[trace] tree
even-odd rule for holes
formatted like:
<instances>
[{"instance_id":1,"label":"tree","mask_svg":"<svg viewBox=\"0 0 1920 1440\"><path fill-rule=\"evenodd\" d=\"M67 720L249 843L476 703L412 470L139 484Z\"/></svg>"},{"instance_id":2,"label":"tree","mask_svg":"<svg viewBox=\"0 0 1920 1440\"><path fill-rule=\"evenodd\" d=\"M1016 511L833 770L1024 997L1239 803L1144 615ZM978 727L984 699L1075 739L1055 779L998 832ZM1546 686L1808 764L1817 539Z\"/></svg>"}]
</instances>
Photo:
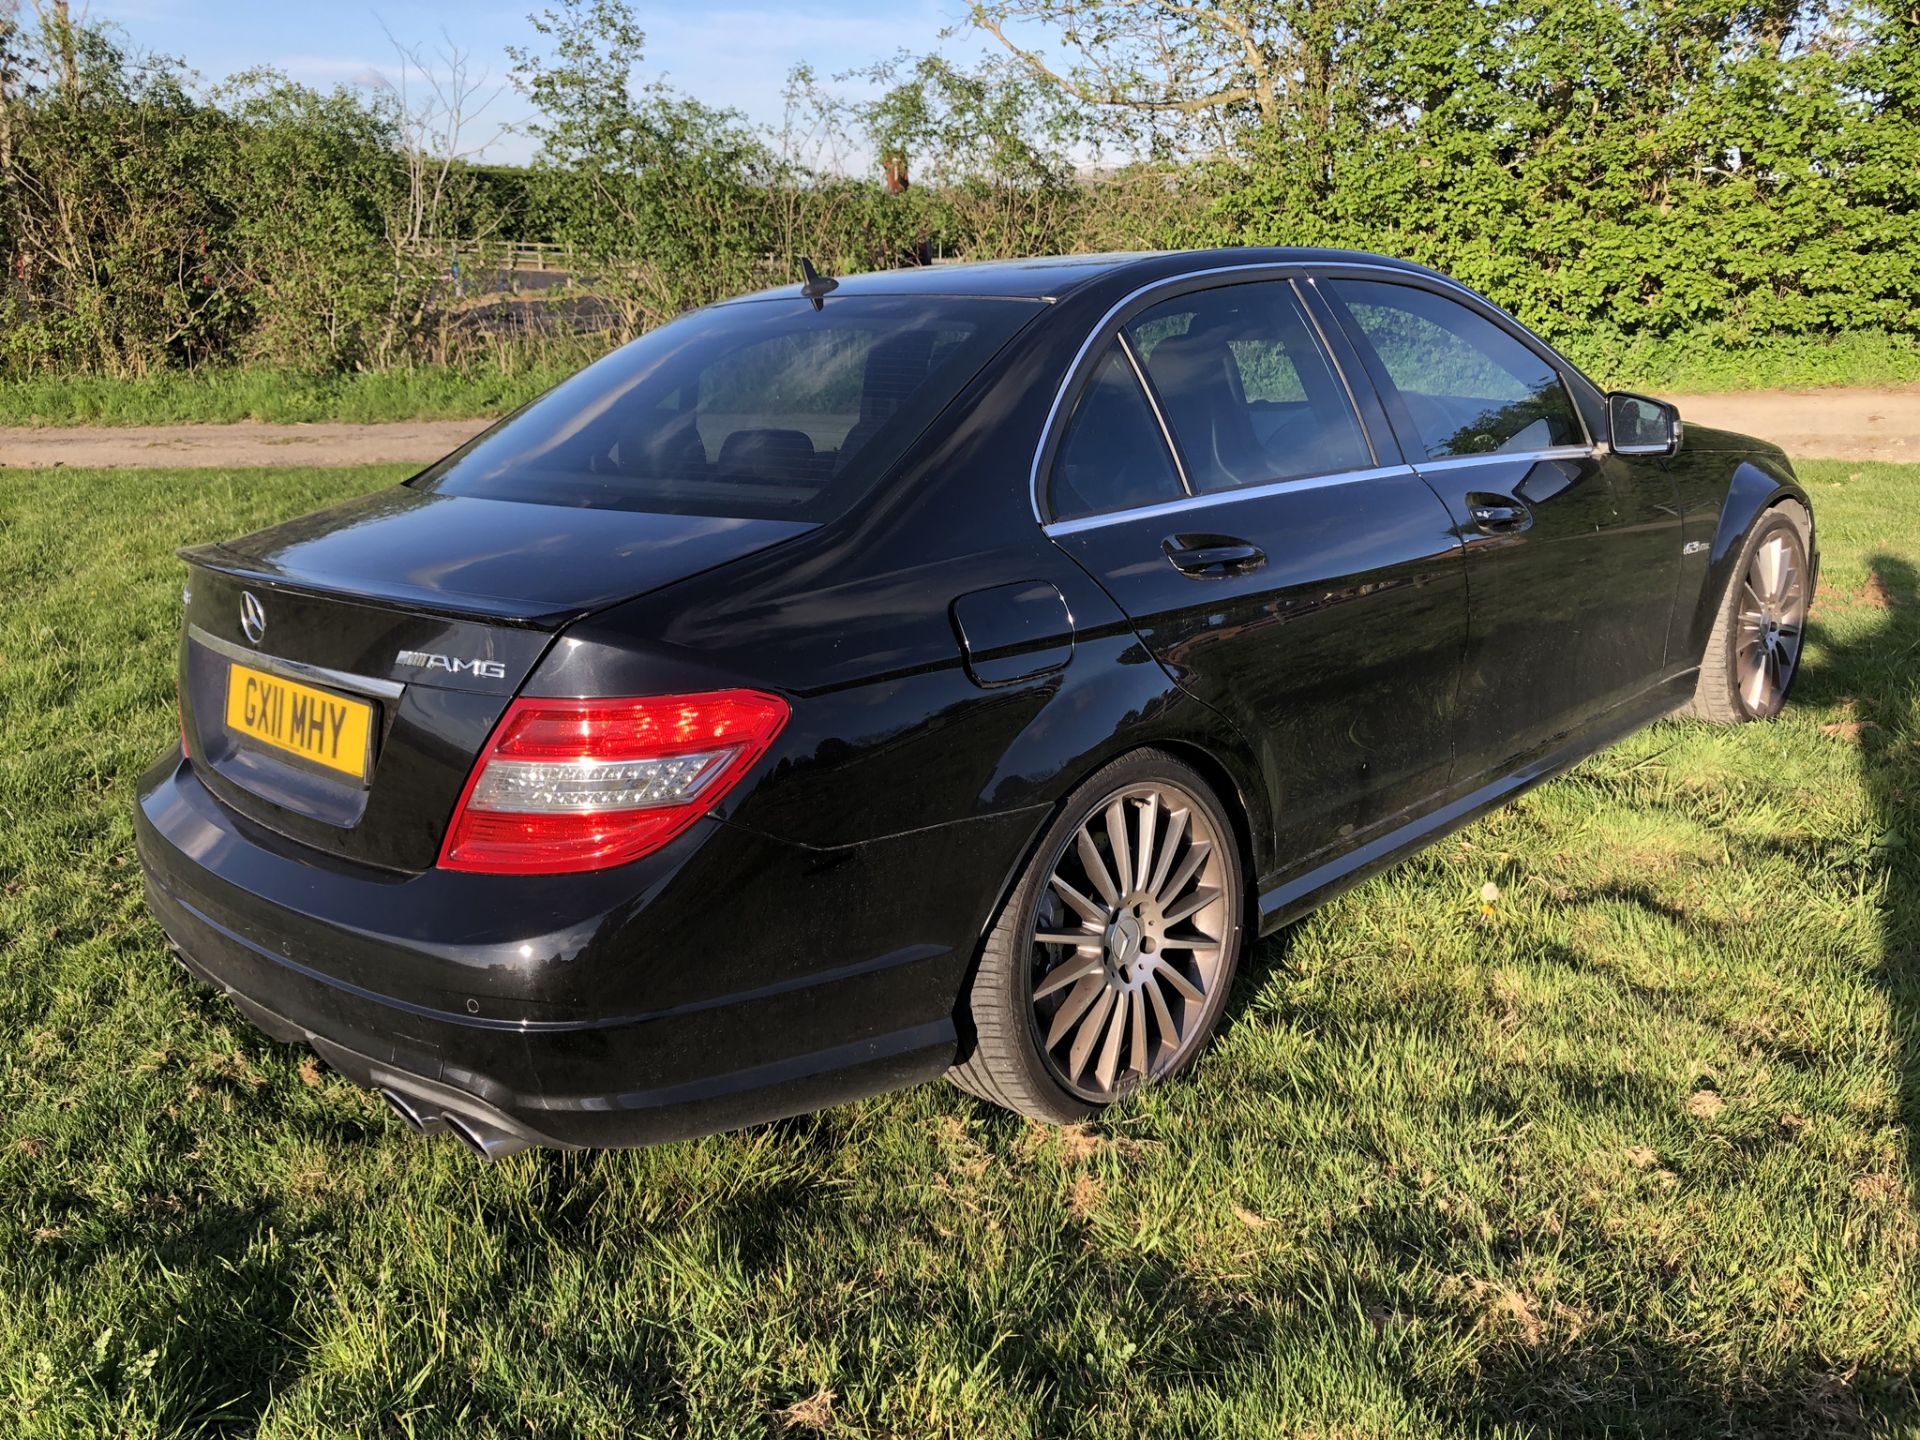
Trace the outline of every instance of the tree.
<instances>
[{"instance_id":1,"label":"tree","mask_svg":"<svg viewBox=\"0 0 1920 1440\"><path fill-rule=\"evenodd\" d=\"M159 57L128 55L101 31L71 21L63 4L36 10L36 25L27 28L12 12L0 41L0 65L6 72L4 213L9 285L0 295L0 363L18 364L25 356L117 372L140 372L201 355L218 343L225 319L218 296L181 280L200 271L199 257L218 219L198 183L220 118L188 96L177 64Z\"/></svg>"},{"instance_id":2,"label":"tree","mask_svg":"<svg viewBox=\"0 0 1920 1440\"><path fill-rule=\"evenodd\" d=\"M1346 110L1367 104L1363 83L1387 0L1043 0L971 0L970 18L1034 74L1123 125L1133 136L1181 150L1229 151L1250 134L1302 147L1309 171L1324 176L1329 165L1328 139ZM1035 26L1055 31L1070 60L1051 64L1040 48L1014 38Z\"/></svg>"},{"instance_id":3,"label":"tree","mask_svg":"<svg viewBox=\"0 0 1920 1440\"><path fill-rule=\"evenodd\" d=\"M390 98L407 179L406 205L399 240L409 246L454 235L463 240L479 239L498 217L475 214L480 192L468 163L512 131L507 124L483 124L486 112L507 88L503 85L489 87L487 70L474 71L470 51L461 47L443 29L440 44L430 56L421 44L404 44L385 31L398 59L397 74L381 79ZM485 138L474 138L477 125Z\"/></svg>"},{"instance_id":4,"label":"tree","mask_svg":"<svg viewBox=\"0 0 1920 1440\"><path fill-rule=\"evenodd\" d=\"M225 287L245 308L249 324L239 348L250 358L298 370L332 371L384 363L403 351L427 301L428 274L404 261L403 248L413 216L407 170L399 160L401 119L392 102L368 104L346 89L321 93L268 68L236 75L216 93L228 124L225 143L213 159L207 188L224 212Z\"/></svg>"},{"instance_id":5,"label":"tree","mask_svg":"<svg viewBox=\"0 0 1920 1440\"><path fill-rule=\"evenodd\" d=\"M891 179L911 174L920 183L914 201L921 229L952 254L978 259L1073 248L1084 191L1076 182L1073 151L1092 142L1086 109L1020 66L998 61L963 68L940 56L904 56L839 77L879 89L878 97L844 103L842 121L866 142Z\"/></svg>"},{"instance_id":6,"label":"tree","mask_svg":"<svg viewBox=\"0 0 1920 1440\"><path fill-rule=\"evenodd\" d=\"M1912 98L1920 89L1912 0L1862 12L1844 0L1366 0L974 0L973 19L1034 73L1095 110L1206 157L1196 184L1212 203L1201 233L1221 243L1331 244L1386 251L1443 267L1486 290L1539 328L1610 365L1646 336L1691 336L1716 348L1796 334L1891 326L1920 330L1915 232L1903 221L1920 186Z\"/></svg>"},{"instance_id":7,"label":"tree","mask_svg":"<svg viewBox=\"0 0 1920 1440\"><path fill-rule=\"evenodd\" d=\"M530 129L543 142L536 163L538 199L554 235L594 263L593 283L630 335L695 304L746 288L769 241L767 195L776 168L767 150L736 112L709 107L656 81L640 81L634 72L644 52L644 37L626 0L566 0L562 7L529 18L551 50L509 47L515 81L542 116Z\"/></svg>"}]
</instances>

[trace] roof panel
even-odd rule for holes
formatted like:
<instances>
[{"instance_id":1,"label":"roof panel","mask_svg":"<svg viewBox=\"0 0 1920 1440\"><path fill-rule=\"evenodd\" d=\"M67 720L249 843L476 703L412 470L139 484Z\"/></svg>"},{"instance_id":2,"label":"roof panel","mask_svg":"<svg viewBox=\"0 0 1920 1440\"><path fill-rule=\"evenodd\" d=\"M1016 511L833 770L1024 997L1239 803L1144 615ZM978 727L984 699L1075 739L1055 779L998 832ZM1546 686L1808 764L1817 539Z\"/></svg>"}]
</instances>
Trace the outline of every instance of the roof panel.
<instances>
[{"instance_id":1,"label":"roof panel","mask_svg":"<svg viewBox=\"0 0 1920 1440\"><path fill-rule=\"evenodd\" d=\"M1294 247L1240 247L1176 252L1125 252L957 263L840 275L836 295L955 295L1056 300L1087 283L1126 272L1136 272L1141 283L1183 273L1231 265L1359 261L1420 270L1406 262L1362 252ZM740 299L761 299L798 293L798 276L790 286L774 287Z\"/></svg>"}]
</instances>

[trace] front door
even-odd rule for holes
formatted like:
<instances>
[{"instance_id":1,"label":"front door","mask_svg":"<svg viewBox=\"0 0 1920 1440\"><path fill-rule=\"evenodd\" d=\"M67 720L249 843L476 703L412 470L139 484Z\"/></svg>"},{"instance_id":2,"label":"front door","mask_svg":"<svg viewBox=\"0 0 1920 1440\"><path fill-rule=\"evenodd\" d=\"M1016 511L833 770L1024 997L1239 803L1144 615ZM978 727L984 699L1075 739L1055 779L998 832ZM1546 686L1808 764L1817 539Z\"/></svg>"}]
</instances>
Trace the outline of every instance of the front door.
<instances>
[{"instance_id":1,"label":"front door","mask_svg":"<svg viewBox=\"0 0 1920 1440\"><path fill-rule=\"evenodd\" d=\"M1370 370L1408 459L1446 504L1466 551L1472 618L1460 693L1456 780L1467 783L1554 748L1659 680L1679 562L1679 519L1664 468L1631 465L1595 443L1556 363L1492 312L1425 285L1334 275L1314 284Z\"/></svg>"},{"instance_id":2,"label":"front door","mask_svg":"<svg viewBox=\"0 0 1920 1440\"><path fill-rule=\"evenodd\" d=\"M1266 278L1188 290L1126 317L1093 368L1049 469L1050 535L1109 590L1153 653L1184 687L1225 714L1261 750L1283 871L1380 829L1444 788L1450 771L1456 685L1467 620L1461 545L1444 505L1397 455L1376 458L1345 378L1329 357L1290 282ZM1374 406L1361 379L1359 404Z\"/></svg>"}]
</instances>

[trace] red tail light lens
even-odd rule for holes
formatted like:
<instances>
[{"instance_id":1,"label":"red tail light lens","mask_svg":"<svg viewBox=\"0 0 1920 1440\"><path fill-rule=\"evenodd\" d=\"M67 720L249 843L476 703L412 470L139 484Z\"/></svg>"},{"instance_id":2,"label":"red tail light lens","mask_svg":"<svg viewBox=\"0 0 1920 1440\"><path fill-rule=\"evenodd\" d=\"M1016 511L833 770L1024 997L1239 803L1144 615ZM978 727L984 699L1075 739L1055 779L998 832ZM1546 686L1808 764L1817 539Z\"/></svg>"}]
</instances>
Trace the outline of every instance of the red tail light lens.
<instances>
[{"instance_id":1,"label":"red tail light lens","mask_svg":"<svg viewBox=\"0 0 1920 1440\"><path fill-rule=\"evenodd\" d=\"M740 780L780 732L789 714L785 701L758 691L737 690L685 696L582 700L521 698L511 704L467 783L442 848L441 868L488 873L556 873L595 870L629 862L662 847L717 804Z\"/></svg>"}]
</instances>

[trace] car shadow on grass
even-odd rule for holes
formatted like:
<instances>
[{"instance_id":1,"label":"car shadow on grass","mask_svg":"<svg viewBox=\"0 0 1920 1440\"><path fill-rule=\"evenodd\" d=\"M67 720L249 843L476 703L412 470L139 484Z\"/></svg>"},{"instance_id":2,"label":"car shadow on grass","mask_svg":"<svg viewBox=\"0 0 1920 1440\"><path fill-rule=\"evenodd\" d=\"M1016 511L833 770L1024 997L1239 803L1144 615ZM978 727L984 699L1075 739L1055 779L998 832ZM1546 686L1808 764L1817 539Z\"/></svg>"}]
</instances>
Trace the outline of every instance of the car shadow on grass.
<instances>
[{"instance_id":1,"label":"car shadow on grass","mask_svg":"<svg viewBox=\"0 0 1920 1440\"><path fill-rule=\"evenodd\" d=\"M346 1223L343 1215L294 1216L274 1198L245 1201L201 1195L180 1206L172 1196L158 1194L130 1214L74 1208L74 1237L47 1240L38 1264L59 1288L106 1287L130 1280L145 1293L118 1309L118 1324L93 1323L99 1332L90 1357L65 1382L86 1410L146 1414L155 1435L250 1432L265 1419L275 1395L300 1376L308 1358L295 1326L296 1310L314 1280L304 1247ZM155 1133L156 1150L187 1149L176 1137Z\"/></svg>"},{"instance_id":2,"label":"car shadow on grass","mask_svg":"<svg viewBox=\"0 0 1920 1440\"><path fill-rule=\"evenodd\" d=\"M1797 698L1847 708L1851 717L1824 728L1834 739L1855 745L1861 781L1871 804L1873 828L1846 862L1861 878L1882 888L1879 981L1887 997L1900 1070L1898 1121L1906 1133L1908 1177L1920 1171L1920 812L1920 712L1920 572L1907 560L1880 553L1867 560L1869 580L1855 602L1883 612L1881 622L1853 638L1841 641L1815 623L1810 634L1822 647Z\"/></svg>"},{"instance_id":3,"label":"car shadow on grass","mask_svg":"<svg viewBox=\"0 0 1920 1440\"><path fill-rule=\"evenodd\" d=\"M1827 639L1820 663L1809 670L1811 699L1852 700L1854 716L1835 736L1854 742L1861 779L1870 801L1874 833L1862 837L1856 866L1882 886L1878 981L1885 994L1898 1074L1895 1121L1905 1137L1904 1176L1877 1171L1856 1178L1855 1187L1880 1187L1912 1216L1916 1176L1920 1174L1920 822L1915 809L1920 792L1920 575L1910 561L1882 553L1868 559L1869 580L1856 602L1883 610L1883 620L1852 640ZM1903 1376L1888 1377L1899 1424L1920 1421L1920 1400L1912 1367Z\"/></svg>"},{"instance_id":4,"label":"car shadow on grass","mask_svg":"<svg viewBox=\"0 0 1920 1440\"><path fill-rule=\"evenodd\" d=\"M1920 662L1920 575L1908 561L1881 553L1867 561L1871 579L1855 602L1880 612L1871 626L1838 628L1813 621L1808 637L1816 648L1795 695L1800 703L1841 708L1851 717L1826 727L1829 739L1853 745L1871 813L1870 829L1847 854L1834 854L1831 841L1763 842L1796 861L1881 892L1878 983L1885 996L1899 1074L1895 1121L1904 1132L1906 1184L1920 1167L1920 855L1915 803L1920 797L1920 731L1914 711ZM1511 1426L1546 1437L1597 1434L1625 1426L1644 1436L1832 1436L1900 1432L1920 1414L1913 1366L1858 1367L1754 1356L1731 1387L1702 1381L1697 1348L1643 1336L1617 1334L1549 1357L1513 1356L1480 1369L1475 1387L1445 1407L1470 1427ZM1825 1063L1820 1055L1791 1053L1762 1042L1772 1060L1801 1067ZM1650 911L1691 925L1699 922L1645 896L1627 895ZM1867 1174L1854 1184L1899 1186L1900 1176ZM1602 1414L1590 1402L1597 1393L1612 1397Z\"/></svg>"},{"instance_id":5,"label":"car shadow on grass","mask_svg":"<svg viewBox=\"0 0 1920 1440\"><path fill-rule=\"evenodd\" d=\"M1408 1404L1463 1432L1552 1436L1841 1436L1906 1433L1920 1415L1915 1365L1897 1358L1860 1363L1857 1356L1819 1354L1817 1340L1784 1340L1778 1352L1728 1356L1713 1334L1684 1334L1684 1316L1656 1323L1599 1326L1533 1346L1486 1344L1465 1365L1399 1380ZM1920 1172L1920 803L1920 570L1904 559L1880 553L1867 562L1871 578L1843 616L1816 614L1809 636L1813 652L1794 696L1798 706L1840 711L1843 718L1825 727L1825 741L1852 747L1870 818L1859 836L1744 836L1730 843L1732 855L1784 859L1844 891L1875 894L1880 908L1875 980L1884 999L1899 1087L1892 1121L1902 1132L1903 1153L1852 1180L1856 1202L1886 1217L1911 1204L1913 1177ZM1592 1074L1572 1067L1549 1082L1560 1100L1597 1121L1623 1113L1653 1114L1672 1104L1665 1082L1648 1075L1596 1082ZM1739 926L1676 906L1653 886L1629 880L1574 891L1565 905L1626 904L1684 933L1708 927L1725 939ZM1291 926L1256 946L1239 976L1222 1022L1228 1028L1245 1016L1272 975L1290 970L1297 931ZM1498 1074L1478 1077L1469 1112L1453 1118L1436 1108L1435 1124L1466 1123L1485 1111L1524 1114L1527 1085L1505 1094ZM1814 1071L1832 1065L1829 1055L1758 1034L1746 1040L1770 1065ZM1422 1229L1396 1234L1383 1214L1370 1220L1376 1239L1391 1252L1415 1256L1433 1243ZM1592 970L1592 961L1565 945L1548 945L1529 956L1548 968ZM1670 995L1609 969L1607 982L1634 990L1655 1013L1673 1002ZM1773 1141L1727 1142L1755 1166ZM1796 1328L1785 1308L1765 1322L1785 1336ZM1835 1211L1834 1227L1874 1221Z\"/></svg>"},{"instance_id":6,"label":"car shadow on grass","mask_svg":"<svg viewBox=\"0 0 1920 1440\"><path fill-rule=\"evenodd\" d=\"M1282 1342L1268 1308L1205 1284L1170 1257L1101 1242L1098 1217L1076 1210L1071 1195L1055 1210L1020 1204L1025 1184L1057 1163L1063 1188L1099 1172L1068 1163L1044 1144L1009 1169L1005 1157L1037 1142L1026 1122L983 1108L974 1124L947 1116L913 1127L932 1141L899 1176L905 1191L886 1197L821 1182L864 1131L847 1106L748 1127L724 1139L688 1141L649 1156L539 1153L515 1159L548 1173L548 1195L573 1194L574 1205L541 1207L540 1239L570 1248L605 1242L609 1217L654 1181L659 1162L676 1150L692 1185L674 1206L672 1225L644 1224L631 1253L638 1263L687 1275L738 1276L766 1305L755 1321L795 1355L886 1355L877 1377L904 1392L970 1371L966 1388L983 1398L1020 1396L1038 1434L1067 1434L1125 1406L1115 1398L1145 1374L1166 1393L1199 1394L1231 1384L1249 1355L1269 1354ZM687 1377L701 1362L702 1339L670 1303L627 1310L618 1328L560 1326L550 1338L555 1372L599 1376L627 1396L634 1433L693 1434L709 1421L688 1396ZM779 1414L767 1433L797 1437L844 1433L796 1412ZM1010 1265L992 1263L977 1222L984 1212L1009 1229ZM778 1155L784 1172L761 1182L729 1152L743 1146ZM540 1292L552 1251L531 1247L515 1284ZM746 1405L745 1392L767 1382L741 1380L738 1396L705 1395L699 1406ZM934 1360L920 1369L903 1346ZM799 1275L810 1297L788 1289ZM877 1378L848 1363L855 1380Z\"/></svg>"}]
</instances>

